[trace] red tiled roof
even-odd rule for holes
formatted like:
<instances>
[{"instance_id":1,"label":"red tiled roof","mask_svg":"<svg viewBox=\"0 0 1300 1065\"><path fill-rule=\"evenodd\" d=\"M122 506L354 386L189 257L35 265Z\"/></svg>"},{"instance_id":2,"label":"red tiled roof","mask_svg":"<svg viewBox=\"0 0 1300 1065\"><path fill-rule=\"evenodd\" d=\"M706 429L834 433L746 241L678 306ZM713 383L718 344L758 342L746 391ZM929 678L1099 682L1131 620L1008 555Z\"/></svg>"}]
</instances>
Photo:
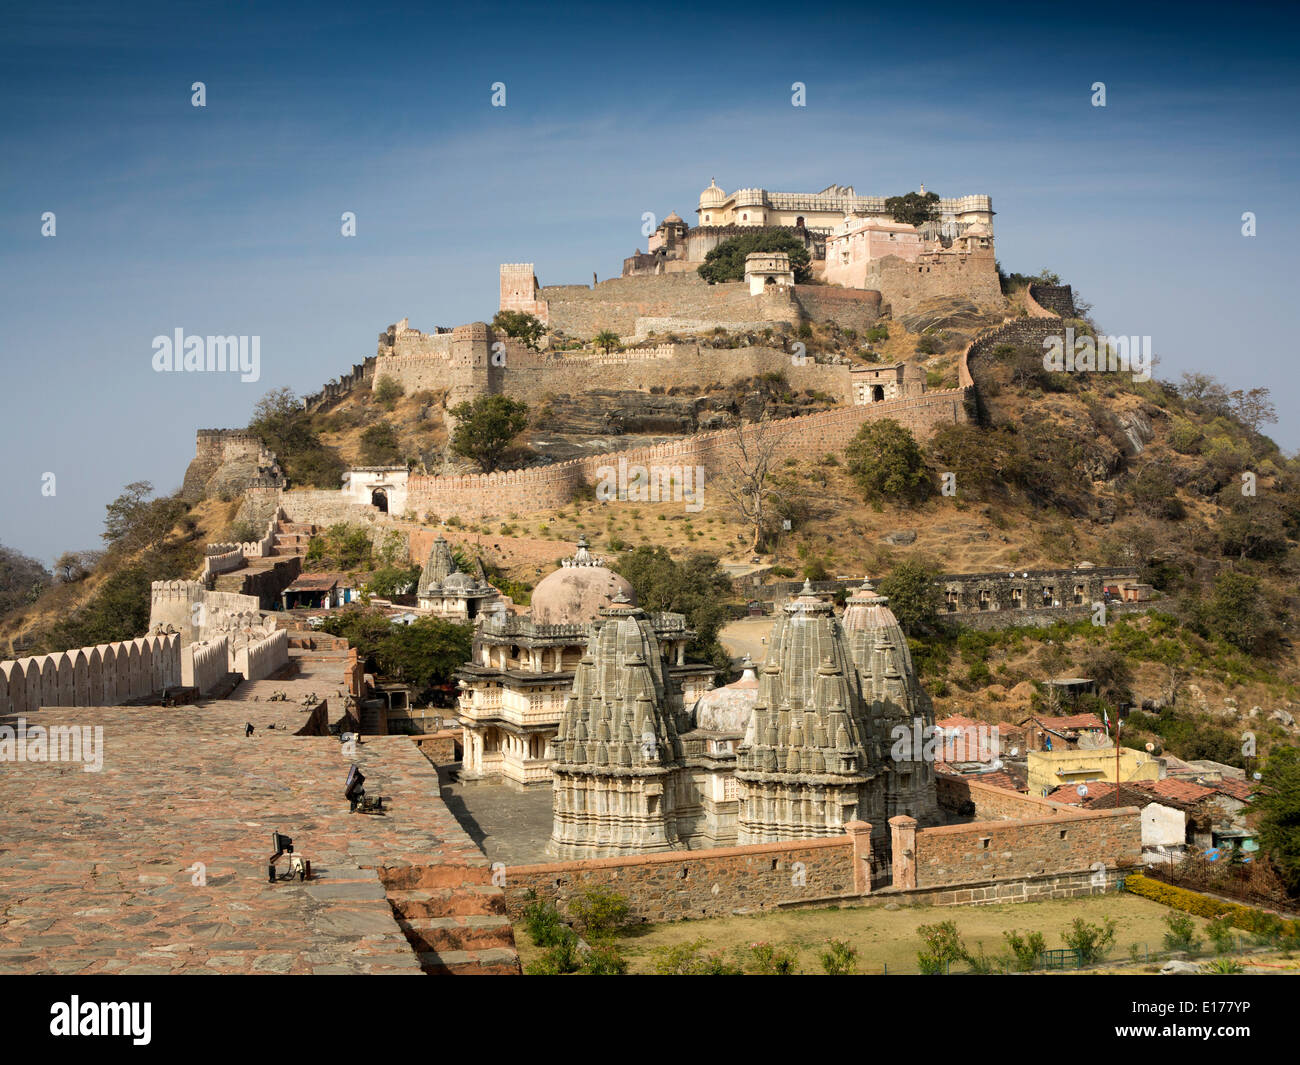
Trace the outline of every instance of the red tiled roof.
<instances>
[{"instance_id":1,"label":"red tiled roof","mask_svg":"<svg viewBox=\"0 0 1300 1065\"><path fill-rule=\"evenodd\" d=\"M1143 782L1142 786L1162 798L1166 798L1188 803L1196 803L1213 794L1213 789L1187 781L1173 778L1167 778L1151 782Z\"/></svg>"},{"instance_id":2,"label":"red tiled roof","mask_svg":"<svg viewBox=\"0 0 1300 1065\"><path fill-rule=\"evenodd\" d=\"M958 728L979 727L985 724L960 714L954 714L944 719L935 722L936 727L948 729Z\"/></svg>"},{"instance_id":3,"label":"red tiled roof","mask_svg":"<svg viewBox=\"0 0 1300 1065\"><path fill-rule=\"evenodd\" d=\"M1230 777L1223 777L1220 781L1206 784L1207 788L1213 791L1222 793L1244 802L1249 802L1257 790L1256 782Z\"/></svg>"}]
</instances>

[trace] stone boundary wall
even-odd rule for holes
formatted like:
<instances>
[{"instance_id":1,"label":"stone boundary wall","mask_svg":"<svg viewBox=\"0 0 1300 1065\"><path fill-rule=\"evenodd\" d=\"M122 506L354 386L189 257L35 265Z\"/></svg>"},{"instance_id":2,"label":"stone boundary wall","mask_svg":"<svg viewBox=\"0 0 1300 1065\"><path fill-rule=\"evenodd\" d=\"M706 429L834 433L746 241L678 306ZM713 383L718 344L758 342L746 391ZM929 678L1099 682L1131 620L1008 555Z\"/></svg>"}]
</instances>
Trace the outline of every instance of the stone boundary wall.
<instances>
[{"instance_id":1,"label":"stone boundary wall","mask_svg":"<svg viewBox=\"0 0 1300 1065\"><path fill-rule=\"evenodd\" d=\"M46 706L82 706L115 705L136 698L141 698L181 683L182 661L180 636L152 636L14 660L0 662L0 713L30 713Z\"/></svg>"},{"instance_id":2,"label":"stone boundary wall","mask_svg":"<svg viewBox=\"0 0 1300 1065\"><path fill-rule=\"evenodd\" d=\"M179 633L182 644L201 641L221 632L236 632L266 628L258 597L238 593L209 590L203 581L152 581L151 588L150 631L169 627Z\"/></svg>"},{"instance_id":3,"label":"stone boundary wall","mask_svg":"<svg viewBox=\"0 0 1300 1065\"><path fill-rule=\"evenodd\" d=\"M540 898L556 901L562 910L568 898L595 887L613 891L627 898L634 918L650 921L676 920L690 917L725 916L740 908L759 910L770 908L778 901L810 900L853 893L853 840L847 835L841 837L723 848L507 867L504 886L507 908L513 920L518 920L533 891Z\"/></svg>"},{"instance_id":4,"label":"stone boundary wall","mask_svg":"<svg viewBox=\"0 0 1300 1065\"><path fill-rule=\"evenodd\" d=\"M230 646L228 637L224 635L216 639L188 644L181 653L181 678L184 686L197 688L200 694L207 694L221 681L230 670Z\"/></svg>"},{"instance_id":5,"label":"stone boundary wall","mask_svg":"<svg viewBox=\"0 0 1300 1065\"><path fill-rule=\"evenodd\" d=\"M1000 800L989 785L971 784L987 812L1000 808L1004 819L919 830L910 816L890 819L893 885L872 892L872 825L850 822L843 837L507 867L504 871L507 909L515 921L533 897L555 902L563 911L569 898L596 887L625 896L632 919L655 922L839 902L910 900L944 905L1065 897L1106 891L1123 871L1141 865L1141 830L1139 810L1085 811L1009 792Z\"/></svg>"},{"instance_id":6,"label":"stone boundary wall","mask_svg":"<svg viewBox=\"0 0 1300 1065\"><path fill-rule=\"evenodd\" d=\"M600 467L617 467L621 461L631 465L682 467L703 466L709 475L725 475L728 461L735 452L735 429L704 432L678 441L585 457L529 469L451 476L411 475L407 482L407 511L414 518L437 518L453 513L473 519L497 517L512 511L526 512L565 507L585 485L595 485ZM780 455L818 455L846 447L863 423L882 418L894 418L924 441L939 426L967 420L967 390L949 389L869 405L845 407L770 423L772 431L782 434L777 450ZM278 492L276 503L291 520L326 525L338 522L377 526L396 523L369 505L352 503L340 493L323 490L288 490ZM702 500L707 507L711 497L706 485Z\"/></svg>"},{"instance_id":7,"label":"stone boundary wall","mask_svg":"<svg viewBox=\"0 0 1300 1065\"><path fill-rule=\"evenodd\" d=\"M907 848L906 832L894 832L895 885L902 888L928 889L1101 871L1141 866L1142 858L1140 811L1129 807L1111 811L1071 811L1065 807L1034 819L1007 819L914 830L912 882L900 881L898 861Z\"/></svg>"},{"instance_id":8,"label":"stone boundary wall","mask_svg":"<svg viewBox=\"0 0 1300 1065\"><path fill-rule=\"evenodd\" d=\"M1079 808L995 786L967 777L955 777L944 774L936 774L937 796L940 806L953 811L959 809L966 801L974 804L974 816L981 821L1016 820L1035 820L1061 813L1078 814Z\"/></svg>"},{"instance_id":9,"label":"stone boundary wall","mask_svg":"<svg viewBox=\"0 0 1300 1065\"><path fill-rule=\"evenodd\" d=\"M242 674L246 681L254 681L268 678L288 663L288 630L280 629L259 640L251 640L234 652L234 671Z\"/></svg>"}]
</instances>

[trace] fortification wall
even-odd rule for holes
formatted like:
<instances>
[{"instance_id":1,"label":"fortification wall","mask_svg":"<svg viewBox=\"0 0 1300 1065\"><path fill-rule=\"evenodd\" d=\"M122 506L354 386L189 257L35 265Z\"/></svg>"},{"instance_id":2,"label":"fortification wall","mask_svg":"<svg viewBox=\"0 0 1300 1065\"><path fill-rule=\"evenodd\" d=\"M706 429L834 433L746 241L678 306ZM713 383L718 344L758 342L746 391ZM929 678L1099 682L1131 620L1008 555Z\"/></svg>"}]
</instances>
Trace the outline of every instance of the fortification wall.
<instances>
[{"instance_id":1,"label":"fortification wall","mask_svg":"<svg viewBox=\"0 0 1300 1065\"><path fill-rule=\"evenodd\" d=\"M319 392L303 397L302 404L307 411L312 412L350 393L354 388L368 386L374 378L376 357L371 355L359 364L354 364L350 372L326 383Z\"/></svg>"},{"instance_id":2,"label":"fortification wall","mask_svg":"<svg viewBox=\"0 0 1300 1065\"><path fill-rule=\"evenodd\" d=\"M247 631L265 627L265 619L257 597L237 593L210 591L202 581L178 581L153 581L151 588L150 632L156 631L159 627L172 629L179 633L182 644L206 640L219 633Z\"/></svg>"},{"instance_id":3,"label":"fortification wall","mask_svg":"<svg viewBox=\"0 0 1300 1065\"><path fill-rule=\"evenodd\" d=\"M892 255L873 264L866 275L866 287L879 290L883 303L888 304L894 317L910 312L923 300L936 297L965 297L984 309L1002 308L1004 303L993 253L989 251L966 254L947 252L934 256L924 256L916 262L909 262Z\"/></svg>"},{"instance_id":4,"label":"fortification wall","mask_svg":"<svg viewBox=\"0 0 1300 1065\"><path fill-rule=\"evenodd\" d=\"M648 466L703 467L709 475L723 475L736 448L735 430L717 430L658 445L601 454L530 469L457 476L410 475L407 482L407 513L422 519L447 517L450 513L473 519L496 517L512 511L528 512L554 509L567 505L581 488L599 483L601 467L617 467L620 462ZM778 435L777 456L801 456L843 450L864 422L886 418L896 420L924 441L938 426L967 421L967 392L961 388L862 406L844 407L769 424L768 430ZM383 528L395 526L393 518L365 505L348 502L341 492L291 490L278 493L274 501L294 521L327 525L340 522ZM717 498L705 490L701 501L706 507Z\"/></svg>"},{"instance_id":5,"label":"fortification wall","mask_svg":"<svg viewBox=\"0 0 1300 1065\"><path fill-rule=\"evenodd\" d=\"M582 485L596 485L601 467L617 467L620 461L647 466L702 466L710 476L725 473L728 460L737 452L734 429L696 434L680 441L587 457L540 468L456 477L411 476L408 480L408 508L412 513L444 516L453 513L480 518L497 516L508 512L546 510L566 505ZM959 388L865 406L846 407L769 424L769 430L779 436L778 457L807 455L842 450L866 421L893 418L921 439L927 439L937 426L966 420L965 392ZM702 502L706 508L715 498L705 490ZM292 502L287 494L282 503L291 512ZM294 514L294 520L309 520Z\"/></svg>"},{"instance_id":6,"label":"fortification wall","mask_svg":"<svg viewBox=\"0 0 1300 1065\"><path fill-rule=\"evenodd\" d=\"M259 438L245 430L210 429L197 431L195 458L186 469L180 496L187 501L194 502L208 496L217 496L223 491L242 491L246 479L257 475L262 447Z\"/></svg>"},{"instance_id":7,"label":"fortification wall","mask_svg":"<svg viewBox=\"0 0 1300 1065\"><path fill-rule=\"evenodd\" d=\"M879 319L883 298L882 293L871 289L861 290L819 285L794 285L794 298L804 317L816 323L834 322L843 327L863 332L871 328Z\"/></svg>"},{"instance_id":8,"label":"fortification wall","mask_svg":"<svg viewBox=\"0 0 1300 1065\"><path fill-rule=\"evenodd\" d=\"M716 384L727 386L766 373L782 373L795 391L810 389L826 393L842 404L853 403L849 364L813 363L794 364L791 355L780 348L759 346L717 350L692 343L677 343L649 349L636 349L609 357L580 357L507 351L502 386L505 393L540 408L548 394L579 395L601 383L621 389L645 391L693 386L703 388Z\"/></svg>"},{"instance_id":9,"label":"fortification wall","mask_svg":"<svg viewBox=\"0 0 1300 1065\"><path fill-rule=\"evenodd\" d=\"M539 315L550 327L571 336L590 337L606 329L625 337L644 334L651 327L647 321L697 323L705 328L787 322L794 324L805 318L818 322L832 319L855 328L864 328L874 322L881 306L879 293L854 290L824 290L819 286L802 285L751 296L745 282L710 284L693 272L613 278L591 286L571 285L540 287L533 303L545 311ZM507 294L508 283L503 269L503 308L522 309L519 300Z\"/></svg>"},{"instance_id":10,"label":"fortification wall","mask_svg":"<svg viewBox=\"0 0 1300 1065\"><path fill-rule=\"evenodd\" d=\"M210 693L230 670L230 644L227 636L223 635L215 639L188 644L181 652L181 667L182 685L195 688L202 694Z\"/></svg>"},{"instance_id":11,"label":"fortification wall","mask_svg":"<svg viewBox=\"0 0 1300 1065\"><path fill-rule=\"evenodd\" d=\"M181 682L181 639L174 635L152 636L14 660L0 662L0 713L24 714L34 712L44 706L82 706L115 705L131 699L144 697Z\"/></svg>"},{"instance_id":12,"label":"fortification wall","mask_svg":"<svg viewBox=\"0 0 1300 1065\"><path fill-rule=\"evenodd\" d=\"M268 678L288 663L288 630L280 629L259 640L252 640L235 651L234 671L242 674L246 681L254 681Z\"/></svg>"}]
</instances>

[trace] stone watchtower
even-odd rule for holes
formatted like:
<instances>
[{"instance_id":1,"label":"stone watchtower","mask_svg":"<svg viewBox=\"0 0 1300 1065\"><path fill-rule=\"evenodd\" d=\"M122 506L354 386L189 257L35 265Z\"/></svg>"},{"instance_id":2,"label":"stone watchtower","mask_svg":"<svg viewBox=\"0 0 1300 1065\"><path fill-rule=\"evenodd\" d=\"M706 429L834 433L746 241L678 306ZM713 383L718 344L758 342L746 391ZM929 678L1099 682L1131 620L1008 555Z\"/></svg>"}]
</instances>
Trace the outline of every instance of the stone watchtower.
<instances>
[{"instance_id":1,"label":"stone watchtower","mask_svg":"<svg viewBox=\"0 0 1300 1065\"><path fill-rule=\"evenodd\" d=\"M884 788L886 816L909 815L924 824L939 821L934 764L923 755L928 741L933 734L934 716L931 700L917 680L905 634L887 605L888 599L877 594L869 579L848 598L842 622L867 708L871 733L877 742L877 754L885 767Z\"/></svg>"},{"instance_id":2,"label":"stone watchtower","mask_svg":"<svg viewBox=\"0 0 1300 1065\"><path fill-rule=\"evenodd\" d=\"M669 681L649 617L620 593L601 614L574 678L572 692L564 708L555 742L556 760L553 769L553 831L547 853L561 860L614 856L680 848L675 811L676 775L683 765L678 731L682 700Z\"/></svg>"},{"instance_id":3,"label":"stone watchtower","mask_svg":"<svg viewBox=\"0 0 1300 1065\"><path fill-rule=\"evenodd\" d=\"M739 784L738 845L842 835L850 821L868 821L883 827L883 790L857 670L849 651L847 640L830 604L817 598L807 582L800 595L787 604L771 633L768 658L760 679L758 699L744 740L738 750L736 777Z\"/></svg>"},{"instance_id":4,"label":"stone watchtower","mask_svg":"<svg viewBox=\"0 0 1300 1065\"><path fill-rule=\"evenodd\" d=\"M499 391L499 366L494 374L493 355L494 337L487 323L475 322L455 327L451 333L450 386L447 401L448 407ZM492 388L495 381L497 388Z\"/></svg>"},{"instance_id":5,"label":"stone watchtower","mask_svg":"<svg viewBox=\"0 0 1300 1065\"><path fill-rule=\"evenodd\" d=\"M746 256L744 279L752 296L764 295L772 290L789 290L794 284L794 275L788 254L783 252L754 252Z\"/></svg>"}]
</instances>

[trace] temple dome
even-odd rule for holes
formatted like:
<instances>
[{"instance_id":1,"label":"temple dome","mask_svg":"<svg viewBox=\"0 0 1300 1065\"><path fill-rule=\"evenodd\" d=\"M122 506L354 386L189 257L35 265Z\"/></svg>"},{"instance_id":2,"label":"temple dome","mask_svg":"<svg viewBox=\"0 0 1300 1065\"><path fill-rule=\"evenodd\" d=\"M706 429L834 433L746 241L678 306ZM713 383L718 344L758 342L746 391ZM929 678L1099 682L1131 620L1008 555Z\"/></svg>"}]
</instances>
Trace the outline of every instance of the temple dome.
<instances>
[{"instance_id":1,"label":"temple dome","mask_svg":"<svg viewBox=\"0 0 1300 1065\"><path fill-rule=\"evenodd\" d=\"M747 656L742 665L742 677L733 683L706 692L696 701L693 711L696 727L703 730L744 735L757 700L759 684L754 664Z\"/></svg>"},{"instance_id":2,"label":"temple dome","mask_svg":"<svg viewBox=\"0 0 1300 1065\"><path fill-rule=\"evenodd\" d=\"M530 613L533 621L540 624L585 624L595 619L601 609L608 606L621 594L627 601L635 603L635 592L628 581L605 566L603 560L589 553L586 538L582 537L573 558L564 560L560 568L540 581L532 593Z\"/></svg>"}]
</instances>

